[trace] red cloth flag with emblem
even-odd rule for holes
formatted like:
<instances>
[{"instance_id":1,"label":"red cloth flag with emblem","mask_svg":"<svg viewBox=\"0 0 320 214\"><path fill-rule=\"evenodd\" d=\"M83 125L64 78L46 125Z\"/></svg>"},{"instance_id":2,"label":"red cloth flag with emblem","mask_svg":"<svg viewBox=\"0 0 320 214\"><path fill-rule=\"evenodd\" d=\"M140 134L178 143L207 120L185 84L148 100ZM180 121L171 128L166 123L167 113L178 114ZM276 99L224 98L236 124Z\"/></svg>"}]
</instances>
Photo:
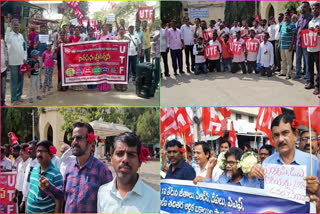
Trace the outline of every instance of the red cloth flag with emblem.
<instances>
[{"instance_id":1,"label":"red cloth flag with emblem","mask_svg":"<svg viewBox=\"0 0 320 214\"><path fill-rule=\"evenodd\" d=\"M309 123L308 108L310 108L311 124L311 128L315 130L318 134L319 136L320 132L320 107L294 107L293 110L296 118L300 124L305 126L309 127Z\"/></svg>"},{"instance_id":2,"label":"red cloth flag with emblem","mask_svg":"<svg viewBox=\"0 0 320 214\"><path fill-rule=\"evenodd\" d=\"M220 135L222 138L223 136L221 122L215 109L216 108L210 107L203 107L202 110L202 125L203 131L205 135Z\"/></svg>"},{"instance_id":3,"label":"red cloth flag with emblem","mask_svg":"<svg viewBox=\"0 0 320 214\"><path fill-rule=\"evenodd\" d=\"M162 147L165 143L167 138L171 135L178 135L179 133L179 129L177 123L175 119L175 115L174 108L161 108L161 122L160 126L161 138L161 145Z\"/></svg>"},{"instance_id":4,"label":"red cloth flag with emblem","mask_svg":"<svg viewBox=\"0 0 320 214\"><path fill-rule=\"evenodd\" d=\"M18 137L14 134L16 133L10 132L8 133L10 141L11 144L18 143Z\"/></svg>"},{"instance_id":5,"label":"red cloth flag with emblem","mask_svg":"<svg viewBox=\"0 0 320 214\"><path fill-rule=\"evenodd\" d=\"M235 130L233 125L233 121L231 121L231 125L230 130L228 136L228 140L231 144L231 147L238 147L238 142Z\"/></svg>"},{"instance_id":6,"label":"red cloth flag with emblem","mask_svg":"<svg viewBox=\"0 0 320 214\"><path fill-rule=\"evenodd\" d=\"M276 118L280 113L281 115L281 108L279 107L261 107L259 110L258 116L257 118L255 131L259 130L265 133L268 137L271 145L274 146L274 143L272 139L271 124L274 118Z\"/></svg>"},{"instance_id":7,"label":"red cloth flag with emblem","mask_svg":"<svg viewBox=\"0 0 320 214\"><path fill-rule=\"evenodd\" d=\"M226 107L218 107L218 109L224 118L226 118L232 114L230 113L232 113L230 109Z\"/></svg>"},{"instance_id":8,"label":"red cloth flag with emblem","mask_svg":"<svg viewBox=\"0 0 320 214\"><path fill-rule=\"evenodd\" d=\"M193 123L189 116L184 107L175 107L174 110L175 114L175 118L180 131L180 133L182 133L189 127L190 127Z\"/></svg>"},{"instance_id":9,"label":"red cloth flag with emblem","mask_svg":"<svg viewBox=\"0 0 320 214\"><path fill-rule=\"evenodd\" d=\"M190 148L192 148L193 140L193 134L192 136L190 125L184 132L184 138L185 136L184 142L185 140L186 144L190 146Z\"/></svg>"}]
</instances>

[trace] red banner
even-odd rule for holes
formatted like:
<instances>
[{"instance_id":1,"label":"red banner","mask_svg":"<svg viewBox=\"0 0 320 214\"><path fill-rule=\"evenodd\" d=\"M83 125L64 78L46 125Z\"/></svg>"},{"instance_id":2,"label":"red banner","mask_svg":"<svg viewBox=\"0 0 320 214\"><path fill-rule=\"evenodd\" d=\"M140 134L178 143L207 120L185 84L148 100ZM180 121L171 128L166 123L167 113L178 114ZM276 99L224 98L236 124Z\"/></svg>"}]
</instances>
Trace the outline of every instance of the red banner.
<instances>
[{"instance_id":1,"label":"red banner","mask_svg":"<svg viewBox=\"0 0 320 214\"><path fill-rule=\"evenodd\" d=\"M213 45L205 47L204 52L204 56L206 59L209 58L217 58L219 54L218 47L216 45Z\"/></svg>"},{"instance_id":2,"label":"red banner","mask_svg":"<svg viewBox=\"0 0 320 214\"><path fill-rule=\"evenodd\" d=\"M301 40L301 44L302 48L313 48L317 46L317 40L318 34L317 29L309 30L311 29L305 29L300 31Z\"/></svg>"},{"instance_id":3,"label":"red banner","mask_svg":"<svg viewBox=\"0 0 320 214\"><path fill-rule=\"evenodd\" d=\"M231 42L230 45L230 50L232 53L232 54L236 55L240 55L241 53L242 47L242 43L238 42Z\"/></svg>"},{"instance_id":4,"label":"red banner","mask_svg":"<svg viewBox=\"0 0 320 214\"><path fill-rule=\"evenodd\" d=\"M259 45L259 41L255 40L246 40L248 41L244 44L246 44L246 48L248 52L250 52L254 53L258 52Z\"/></svg>"},{"instance_id":5,"label":"red banner","mask_svg":"<svg viewBox=\"0 0 320 214\"><path fill-rule=\"evenodd\" d=\"M63 59L62 64L62 82L63 86L78 85L97 84L105 82L112 84L128 84L128 41L113 41L109 40L107 41L95 41L65 44L61 47L61 54Z\"/></svg>"},{"instance_id":6,"label":"red banner","mask_svg":"<svg viewBox=\"0 0 320 214\"><path fill-rule=\"evenodd\" d=\"M74 16L75 16L80 20L82 21L84 17L84 13L82 12L80 8L75 8L74 11Z\"/></svg>"},{"instance_id":7,"label":"red banner","mask_svg":"<svg viewBox=\"0 0 320 214\"><path fill-rule=\"evenodd\" d=\"M16 177L16 173L14 172L2 172L1 175L1 213L18 213L18 209L17 208L16 203L13 202L13 198L15 191Z\"/></svg>"},{"instance_id":8,"label":"red banner","mask_svg":"<svg viewBox=\"0 0 320 214\"><path fill-rule=\"evenodd\" d=\"M205 43L209 42L212 38L212 36L213 30L209 31L203 31L202 33L202 37L204 41L204 43Z\"/></svg>"},{"instance_id":9,"label":"red banner","mask_svg":"<svg viewBox=\"0 0 320 214\"><path fill-rule=\"evenodd\" d=\"M74 9L79 7L80 3L80 1L68 1L66 4L67 6L73 8Z\"/></svg>"},{"instance_id":10,"label":"red banner","mask_svg":"<svg viewBox=\"0 0 320 214\"><path fill-rule=\"evenodd\" d=\"M153 7L139 7L138 10L138 20L153 20L154 14Z\"/></svg>"}]
</instances>

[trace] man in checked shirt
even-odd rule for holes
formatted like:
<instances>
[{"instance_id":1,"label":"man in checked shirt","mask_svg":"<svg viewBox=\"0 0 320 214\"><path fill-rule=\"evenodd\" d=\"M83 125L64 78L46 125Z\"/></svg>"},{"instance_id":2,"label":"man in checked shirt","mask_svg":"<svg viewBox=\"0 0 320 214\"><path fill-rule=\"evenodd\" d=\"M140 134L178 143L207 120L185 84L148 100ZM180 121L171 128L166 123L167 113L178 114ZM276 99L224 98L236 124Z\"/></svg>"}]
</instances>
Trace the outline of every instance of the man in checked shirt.
<instances>
[{"instance_id":1,"label":"man in checked shirt","mask_svg":"<svg viewBox=\"0 0 320 214\"><path fill-rule=\"evenodd\" d=\"M73 129L71 141L72 154L76 156L76 159L70 163L67 167L64 182L63 189L59 189L54 186L44 177L40 178L39 188L44 191L49 195L57 199L64 199L65 203L64 213L97 213L97 194L100 186L109 182L112 181L112 174L106 165L94 157L90 152L95 140L94 131L91 125L87 123L77 122L73 124Z\"/></svg>"}]
</instances>

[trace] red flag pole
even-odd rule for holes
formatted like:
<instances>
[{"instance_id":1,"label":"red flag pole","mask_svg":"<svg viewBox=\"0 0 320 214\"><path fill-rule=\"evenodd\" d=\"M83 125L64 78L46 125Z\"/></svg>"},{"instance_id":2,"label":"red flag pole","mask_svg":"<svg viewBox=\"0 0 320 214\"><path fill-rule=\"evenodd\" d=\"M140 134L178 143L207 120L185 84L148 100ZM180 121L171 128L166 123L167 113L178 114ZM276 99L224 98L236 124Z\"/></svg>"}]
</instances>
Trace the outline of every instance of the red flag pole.
<instances>
[{"instance_id":1,"label":"red flag pole","mask_svg":"<svg viewBox=\"0 0 320 214\"><path fill-rule=\"evenodd\" d=\"M184 142L184 147L186 152L185 153L186 162L188 162L187 155L187 144L186 146L187 143L185 137L185 133L184 132L180 133L182 134L182 138Z\"/></svg>"},{"instance_id":2,"label":"red flag pole","mask_svg":"<svg viewBox=\"0 0 320 214\"><path fill-rule=\"evenodd\" d=\"M311 135L312 137L311 132L311 116L310 107L308 107L308 111L309 123L309 134L310 150L310 176L312 176L312 146Z\"/></svg>"}]
</instances>

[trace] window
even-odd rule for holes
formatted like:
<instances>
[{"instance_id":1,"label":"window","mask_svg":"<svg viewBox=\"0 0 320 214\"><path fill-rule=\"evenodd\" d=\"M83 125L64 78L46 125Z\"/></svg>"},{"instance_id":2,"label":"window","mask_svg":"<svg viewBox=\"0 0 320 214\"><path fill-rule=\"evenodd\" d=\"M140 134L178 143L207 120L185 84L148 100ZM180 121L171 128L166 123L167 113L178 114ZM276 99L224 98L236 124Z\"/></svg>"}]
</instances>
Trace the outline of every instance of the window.
<instances>
[{"instance_id":1,"label":"window","mask_svg":"<svg viewBox=\"0 0 320 214\"><path fill-rule=\"evenodd\" d=\"M241 114L236 114L236 120L241 120L242 116L241 118Z\"/></svg>"},{"instance_id":2,"label":"window","mask_svg":"<svg viewBox=\"0 0 320 214\"><path fill-rule=\"evenodd\" d=\"M254 123L254 117L253 116L249 116L249 121L250 123Z\"/></svg>"}]
</instances>

